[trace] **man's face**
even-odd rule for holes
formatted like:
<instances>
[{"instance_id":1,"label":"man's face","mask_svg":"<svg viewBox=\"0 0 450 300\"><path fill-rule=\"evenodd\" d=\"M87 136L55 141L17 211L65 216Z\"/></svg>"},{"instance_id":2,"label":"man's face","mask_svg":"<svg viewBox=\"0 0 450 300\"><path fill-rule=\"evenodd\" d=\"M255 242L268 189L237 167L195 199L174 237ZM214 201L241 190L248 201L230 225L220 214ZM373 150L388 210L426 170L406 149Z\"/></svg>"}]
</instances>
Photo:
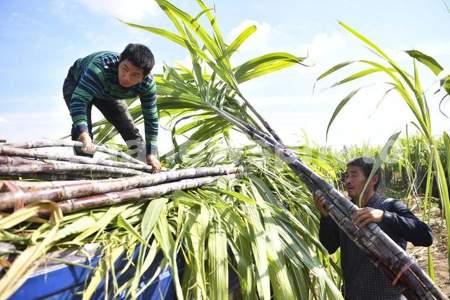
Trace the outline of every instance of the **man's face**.
<instances>
[{"instance_id":1,"label":"man's face","mask_svg":"<svg viewBox=\"0 0 450 300\"><path fill-rule=\"evenodd\" d=\"M364 187L366 180L366 178L361 168L357 166L348 166L345 175L345 188L348 194L348 196L354 200L358 199Z\"/></svg>"},{"instance_id":2,"label":"man's face","mask_svg":"<svg viewBox=\"0 0 450 300\"><path fill-rule=\"evenodd\" d=\"M119 83L122 87L127 88L133 86L142 82L144 78L144 74L143 70L137 67L127 59L126 59L119 63L118 70L118 77Z\"/></svg>"}]
</instances>

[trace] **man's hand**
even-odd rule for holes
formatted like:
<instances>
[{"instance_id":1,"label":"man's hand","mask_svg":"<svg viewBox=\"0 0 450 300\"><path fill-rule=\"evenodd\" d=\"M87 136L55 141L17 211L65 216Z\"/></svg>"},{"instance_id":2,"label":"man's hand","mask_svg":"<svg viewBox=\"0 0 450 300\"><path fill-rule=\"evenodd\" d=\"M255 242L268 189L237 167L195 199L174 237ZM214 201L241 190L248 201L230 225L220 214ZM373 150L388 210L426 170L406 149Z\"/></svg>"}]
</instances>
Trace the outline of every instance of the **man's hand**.
<instances>
[{"instance_id":1,"label":"man's hand","mask_svg":"<svg viewBox=\"0 0 450 300\"><path fill-rule=\"evenodd\" d=\"M161 171L161 166L159 161L155 155L151 154L147 154L146 156L146 160L147 164L151 166L153 170L152 171L153 173L157 173Z\"/></svg>"},{"instance_id":2,"label":"man's hand","mask_svg":"<svg viewBox=\"0 0 450 300\"><path fill-rule=\"evenodd\" d=\"M375 222L373 223L378 223L382 221L384 216L384 211L381 210L368 207L363 207L365 208L359 208L353 213L352 218L352 222L356 225L360 227L363 227L370 223Z\"/></svg>"},{"instance_id":3,"label":"man's hand","mask_svg":"<svg viewBox=\"0 0 450 300\"><path fill-rule=\"evenodd\" d=\"M317 190L313 195L315 206L319 209L320 213L323 217L327 217L329 214L328 209L324 206L324 202L325 200L323 195L321 191Z\"/></svg>"},{"instance_id":4,"label":"man's hand","mask_svg":"<svg viewBox=\"0 0 450 300\"><path fill-rule=\"evenodd\" d=\"M82 132L79 136L79 142L80 140L83 144L81 151L87 154L93 154L95 151L95 145L94 145L90 136L87 132Z\"/></svg>"}]
</instances>

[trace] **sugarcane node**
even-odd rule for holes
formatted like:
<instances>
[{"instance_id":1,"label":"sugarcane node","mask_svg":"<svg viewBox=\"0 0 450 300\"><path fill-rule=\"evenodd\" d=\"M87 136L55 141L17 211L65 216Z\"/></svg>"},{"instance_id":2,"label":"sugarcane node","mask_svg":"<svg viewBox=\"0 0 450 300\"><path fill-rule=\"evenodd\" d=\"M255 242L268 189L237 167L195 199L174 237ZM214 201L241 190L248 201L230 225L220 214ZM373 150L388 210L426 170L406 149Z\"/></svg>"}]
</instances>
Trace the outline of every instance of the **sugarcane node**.
<instances>
[{"instance_id":1,"label":"sugarcane node","mask_svg":"<svg viewBox=\"0 0 450 300\"><path fill-rule=\"evenodd\" d=\"M411 261L409 262L403 266L399 273L397 274L392 283L392 285L396 285L400 278L406 271L410 270L410 268L413 264L413 261Z\"/></svg>"},{"instance_id":2,"label":"sugarcane node","mask_svg":"<svg viewBox=\"0 0 450 300\"><path fill-rule=\"evenodd\" d=\"M23 190L18 186L11 181L4 181L2 186L6 189L2 192L5 192L12 193L14 198L14 211L16 211L24 207L23 194L24 196Z\"/></svg>"}]
</instances>

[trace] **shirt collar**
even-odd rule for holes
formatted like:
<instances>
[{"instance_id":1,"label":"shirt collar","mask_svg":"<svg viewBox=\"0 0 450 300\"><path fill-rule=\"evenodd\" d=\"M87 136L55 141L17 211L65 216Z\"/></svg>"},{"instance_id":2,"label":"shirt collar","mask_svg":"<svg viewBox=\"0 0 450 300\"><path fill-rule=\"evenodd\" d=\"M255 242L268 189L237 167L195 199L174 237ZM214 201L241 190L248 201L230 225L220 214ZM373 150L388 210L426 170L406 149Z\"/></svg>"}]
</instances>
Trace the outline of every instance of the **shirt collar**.
<instances>
[{"instance_id":1,"label":"shirt collar","mask_svg":"<svg viewBox=\"0 0 450 300\"><path fill-rule=\"evenodd\" d=\"M381 199L381 196L377 193L375 192L372 197L368 200L366 206L369 207L373 207L377 206L377 205Z\"/></svg>"}]
</instances>

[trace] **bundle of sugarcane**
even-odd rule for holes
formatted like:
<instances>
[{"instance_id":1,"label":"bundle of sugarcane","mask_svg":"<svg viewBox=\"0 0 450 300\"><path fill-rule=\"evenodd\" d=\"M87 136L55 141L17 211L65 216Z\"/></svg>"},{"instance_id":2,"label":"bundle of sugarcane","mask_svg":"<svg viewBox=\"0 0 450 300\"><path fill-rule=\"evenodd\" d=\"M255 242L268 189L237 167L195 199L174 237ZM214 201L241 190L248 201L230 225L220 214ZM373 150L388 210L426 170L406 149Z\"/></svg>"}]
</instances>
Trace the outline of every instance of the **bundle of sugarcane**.
<instances>
[{"instance_id":1,"label":"bundle of sugarcane","mask_svg":"<svg viewBox=\"0 0 450 300\"><path fill-rule=\"evenodd\" d=\"M146 164L124 153L115 151L102 146L96 146L96 152L104 153L101 158L93 158L72 155L70 148L83 146L79 142L63 141L41 141L16 144L0 144L0 223L4 245L0 247L1 262L7 262L7 268L0 268L0 298L8 297L21 285L36 267L36 263L47 251L51 251L56 242L67 235L58 231L60 224L71 217L77 218L76 214L69 216L61 215L86 210L93 214L105 207L108 211L123 210L130 206L141 207L142 202L156 198L158 204L162 201L160 196L182 190L195 189L222 180L227 181L239 176L242 171L239 167L227 166L203 167L164 171L159 173L152 173L152 169ZM22 224L27 228L34 228L33 223L51 226L49 232L24 247L19 243L19 251L15 248L10 239L14 234L7 231ZM56 147L66 147L70 152L65 153L52 151ZM80 225L74 225L75 231L80 229ZM35 233L39 236L39 228ZM50 217L49 223L46 218Z\"/></svg>"},{"instance_id":2,"label":"bundle of sugarcane","mask_svg":"<svg viewBox=\"0 0 450 300\"><path fill-rule=\"evenodd\" d=\"M38 149L44 147L80 147L82 143L76 142L53 142L39 142L13 145L7 144L0 145L0 176L17 176L37 178L46 177L50 176L55 179L68 177L89 178L102 178L121 177L135 175L145 175L145 173L151 172L151 168L147 165L123 153L105 149L105 147L97 146L97 151L102 152L116 159L115 160L99 158L94 158L57 153L46 150Z\"/></svg>"},{"instance_id":3,"label":"bundle of sugarcane","mask_svg":"<svg viewBox=\"0 0 450 300\"><path fill-rule=\"evenodd\" d=\"M313 193L319 190L323 193L325 200L325 205L329 210L329 214L336 223L358 247L368 254L369 258L376 267L382 270L391 281L393 285L399 285L402 289L402 293L409 299L448 299L428 276L408 254L374 223L364 227L358 227L352 221L351 217L358 207L309 168L289 149L283 143L276 133L266 124L265 126L270 135L245 123L223 110L211 106L211 109L234 125L262 146L271 150L280 158L295 172L308 188Z\"/></svg>"},{"instance_id":4,"label":"bundle of sugarcane","mask_svg":"<svg viewBox=\"0 0 450 300\"><path fill-rule=\"evenodd\" d=\"M40 141L38 142L0 145L0 177L9 178L24 177L38 179L53 177L60 178L70 176L75 176L79 178L91 178L91 180L81 180L42 182L33 182L10 180L0 182L0 210L5 211L16 209L41 200L48 200L57 202L63 213L67 213L89 208L112 205L130 201L137 201L166 194L175 191L196 188L213 182L220 178L229 179L234 178L241 172L241 168L226 166L196 168L166 171L152 175L150 166L123 153L114 151L102 146L97 146L97 150L122 161L108 159L84 157L43 151L37 148L50 147L80 147L82 143L66 141Z\"/></svg>"}]
</instances>

